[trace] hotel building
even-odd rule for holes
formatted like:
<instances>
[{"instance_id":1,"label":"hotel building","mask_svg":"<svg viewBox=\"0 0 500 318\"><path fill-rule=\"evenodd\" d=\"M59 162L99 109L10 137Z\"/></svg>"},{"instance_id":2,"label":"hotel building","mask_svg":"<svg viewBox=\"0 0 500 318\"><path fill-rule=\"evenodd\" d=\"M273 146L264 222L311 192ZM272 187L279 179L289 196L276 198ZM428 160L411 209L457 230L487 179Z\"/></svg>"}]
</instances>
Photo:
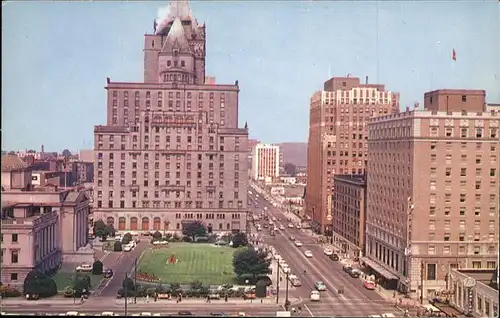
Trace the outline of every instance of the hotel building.
<instances>
[{"instance_id":1,"label":"hotel building","mask_svg":"<svg viewBox=\"0 0 500 318\"><path fill-rule=\"evenodd\" d=\"M485 103L485 92L481 90L437 90L425 94L424 110L415 110L371 119L368 125L368 155L366 249L366 257L361 260L371 268L384 284L409 292L413 296L426 297L437 291L447 289L446 280L451 269L484 268L495 268L498 254L499 169L500 141L499 137L500 107L488 107Z\"/></svg>"},{"instance_id":2,"label":"hotel building","mask_svg":"<svg viewBox=\"0 0 500 318\"><path fill-rule=\"evenodd\" d=\"M145 232L159 230L181 231L184 225L198 220L204 223L210 231L246 231L248 169L247 162L248 128L238 128L238 80L233 84L215 84L214 78L205 78L206 36L206 25L197 23L186 1L171 1L168 17L156 24L154 33L144 35L144 82L138 83L107 81L107 125L95 127L94 220L101 219L121 231L140 231Z\"/></svg>"},{"instance_id":3,"label":"hotel building","mask_svg":"<svg viewBox=\"0 0 500 318\"><path fill-rule=\"evenodd\" d=\"M310 101L310 117L307 162L307 183L305 199L306 203L305 213L312 221L313 230L332 236L332 219L331 200L334 188L333 177L337 174L364 174L366 162L366 122L370 117L390 114L399 111L399 94L385 90L384 85L376 84L361 83L359 78L347 76L349 77L335 77L325 82L323 90L314 93Z\"/></svg>"},{"instance_id":4,"label":"hotel building","mask_svg":"<svg viewBox=\"0 0 500 318\"><path fill-rule=\"evenodd\" d=\"M252 178L257 181L274 180L279 177L280 173L280 161L281 157L280 152L280 147L276 145L263 144L259 144L255 145L252 152Z\"/></svg>"}]
</instances>

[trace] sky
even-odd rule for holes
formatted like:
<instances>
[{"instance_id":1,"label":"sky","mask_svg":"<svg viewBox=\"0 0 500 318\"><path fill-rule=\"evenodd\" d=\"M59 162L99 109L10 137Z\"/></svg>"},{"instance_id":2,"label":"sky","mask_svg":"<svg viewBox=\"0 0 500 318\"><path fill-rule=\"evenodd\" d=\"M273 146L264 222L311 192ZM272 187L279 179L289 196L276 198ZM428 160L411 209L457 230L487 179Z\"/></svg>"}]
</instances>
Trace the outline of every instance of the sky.
<instances>
[{"instance_id":1,"label":"sky","mask_svg":"<svg viewBox=\"0 0 500 318\"><path fill-rule=\"evenodd\" d=\"M309 98L331 76L344 76L348 74L386 85L387 90L401 92L401 108L423 101L424 92L440 88L486 89L488 102L500 102L500 2L494 0L456 1L310 1L190 1L191 8L198 21L207 24L207 75L215 76L218 83L233 83L237 79L240 85L239 112L241 126L248 122L251 137L267 143L290 142L306 142L308 137ZM161 7L167 5L169 1L139 2L63 2L15 1L2 4L2 150L39 149L43 143L47 151L91 149L93 145L93 126L104 124L106 111L105 82L108 76L114 81L143 81L143 34L152 32L154 18ZM455 48L457 61L451 60Z\"/></svg>"}]
</instances>

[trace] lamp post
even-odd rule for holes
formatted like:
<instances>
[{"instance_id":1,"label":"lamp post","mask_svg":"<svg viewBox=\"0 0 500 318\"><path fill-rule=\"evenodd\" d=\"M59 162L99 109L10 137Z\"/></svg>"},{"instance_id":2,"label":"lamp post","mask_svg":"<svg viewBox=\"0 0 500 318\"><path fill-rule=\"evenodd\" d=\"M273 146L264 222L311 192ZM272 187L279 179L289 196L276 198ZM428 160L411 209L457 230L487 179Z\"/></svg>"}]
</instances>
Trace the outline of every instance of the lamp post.
<instances>
[{"instance_id":1,"label":"lamp post","mask_svg":"<svg viewBox=\"0 0 500 318\"><path fill-rule=\"evenodd\" d=\"M137 268L138 258L136 257L134 261L134 286L137 286ZM137 302L137 292L135 292L134 295L134 304L138 303Z\"/></svg>"},{"instance_id":2,"label":"lamp post","mask_svg":"<svg viewBox=\"0 0 500 318\"><path fill-rule=\"evenodd\" d=\"M124 288L124 298L125 302L124 307L124 315L127 316L128 310L128 273L126 273L125 276L125 280L126 282Z\"/></svg>"},{"instance_id":3,"label":"lamp post","mask_svg":"<svg viewBox=\"0 0 500 318\"><path fill-rule=\"evenodd\" d=\"M286 282L285 293L285 306L287 306L289 301L289 271L284 271L285 275ZM278 264L277 275L277 290L276 303L279 303L279 288L280 270L282 270L282 268L278 261L277 266Z\"/></svg>"}]
</instances>

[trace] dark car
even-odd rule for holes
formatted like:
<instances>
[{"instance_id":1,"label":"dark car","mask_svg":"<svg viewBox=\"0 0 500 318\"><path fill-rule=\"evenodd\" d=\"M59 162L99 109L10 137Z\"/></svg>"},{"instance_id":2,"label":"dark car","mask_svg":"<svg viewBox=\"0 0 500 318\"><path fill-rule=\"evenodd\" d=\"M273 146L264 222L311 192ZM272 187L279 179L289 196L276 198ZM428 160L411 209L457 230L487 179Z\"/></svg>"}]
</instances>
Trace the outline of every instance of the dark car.
<instances>
[{"instance_id":1,"label":"dark car","mask_svg":"<svg viewBox=\"0 0 500 318\"><path fill-rule=\"evenodd\" d=\"M221 312L214 312L210 313L210 316L215 316L220 317L229 316L225 313Z\"/></svg>"},{"instance_id":2,"label":"dark car","mask_svg":"<svg viewBox=\"0 0 500 318\"><path fill-rule=\"evenodd\" d=\"M352 271L352 267L349 265L345 265L344 264L343 269L346 273L350 273Z\"/></svg>"},{"instance_id":3,"label":"dark car","mask_svg":"<svg viewBox=\"0 0 500 318\"><path fill-rule=\"evenodd\" d=\"M104 278L109 278L113 277L113 270L109 269L106 269L103 273Z\"/></svg>"},{"instance_id":4,"label":"dark car","mask_svg":"<svg viewBox=\"0 0 500 318\"><path fill-rule=\"evenodd\" d=\"M178 316L192 316L193 314L189 311L188 311L182 310L184 311L179 311L178 314Z\"/></svg>"},{"instance_id":5,"label":"dark car","mask_svg":"<svg viewBox=\"0 0 500 318\"><path fill-rule=\"evenodd\" d=\"M334 253L335 254L333 254L329 256L332 261L339 261L339 257L338 255Z\"/></svg>"}]
</instances>

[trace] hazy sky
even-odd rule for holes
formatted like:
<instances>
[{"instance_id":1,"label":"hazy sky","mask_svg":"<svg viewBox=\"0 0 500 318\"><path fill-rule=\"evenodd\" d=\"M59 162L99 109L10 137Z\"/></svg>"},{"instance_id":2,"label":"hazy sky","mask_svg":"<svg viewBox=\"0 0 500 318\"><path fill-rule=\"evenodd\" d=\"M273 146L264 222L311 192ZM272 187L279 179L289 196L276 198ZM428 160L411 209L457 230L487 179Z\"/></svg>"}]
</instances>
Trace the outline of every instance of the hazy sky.
<instances>
[{"instance_id":1,"label":"hazy sky","mask_svg":"<svg viewBox=\"0 0 500 318\"><path fill-rule=\"evenodd\" d=\"M384 83L389 90L401 92L401 107L422 101L425 90L441 88L486 89L488 102L500 102L500 10L499 1L399 1L395 2L277 1L191 1L191 8L198 21L207 24L207 74L216 76L218 84L240 82L240 125L248 121L251 136L264 142L307 141L309 99L313 92L320 89L329 75L342 76L348 73L363 78L369 75L369 81ZM168 1L142 2L14 2L2 5L2 149L39 148L42 143L49 150L92 148L93 126L105 123L106 102L104 89L106 76L115 81L141 81L143 76L143 35L152 31L153 21L160 7L166 5ZM456 51L457 62L451 61L453 47Z\"/></svg>"}]
</instances>

